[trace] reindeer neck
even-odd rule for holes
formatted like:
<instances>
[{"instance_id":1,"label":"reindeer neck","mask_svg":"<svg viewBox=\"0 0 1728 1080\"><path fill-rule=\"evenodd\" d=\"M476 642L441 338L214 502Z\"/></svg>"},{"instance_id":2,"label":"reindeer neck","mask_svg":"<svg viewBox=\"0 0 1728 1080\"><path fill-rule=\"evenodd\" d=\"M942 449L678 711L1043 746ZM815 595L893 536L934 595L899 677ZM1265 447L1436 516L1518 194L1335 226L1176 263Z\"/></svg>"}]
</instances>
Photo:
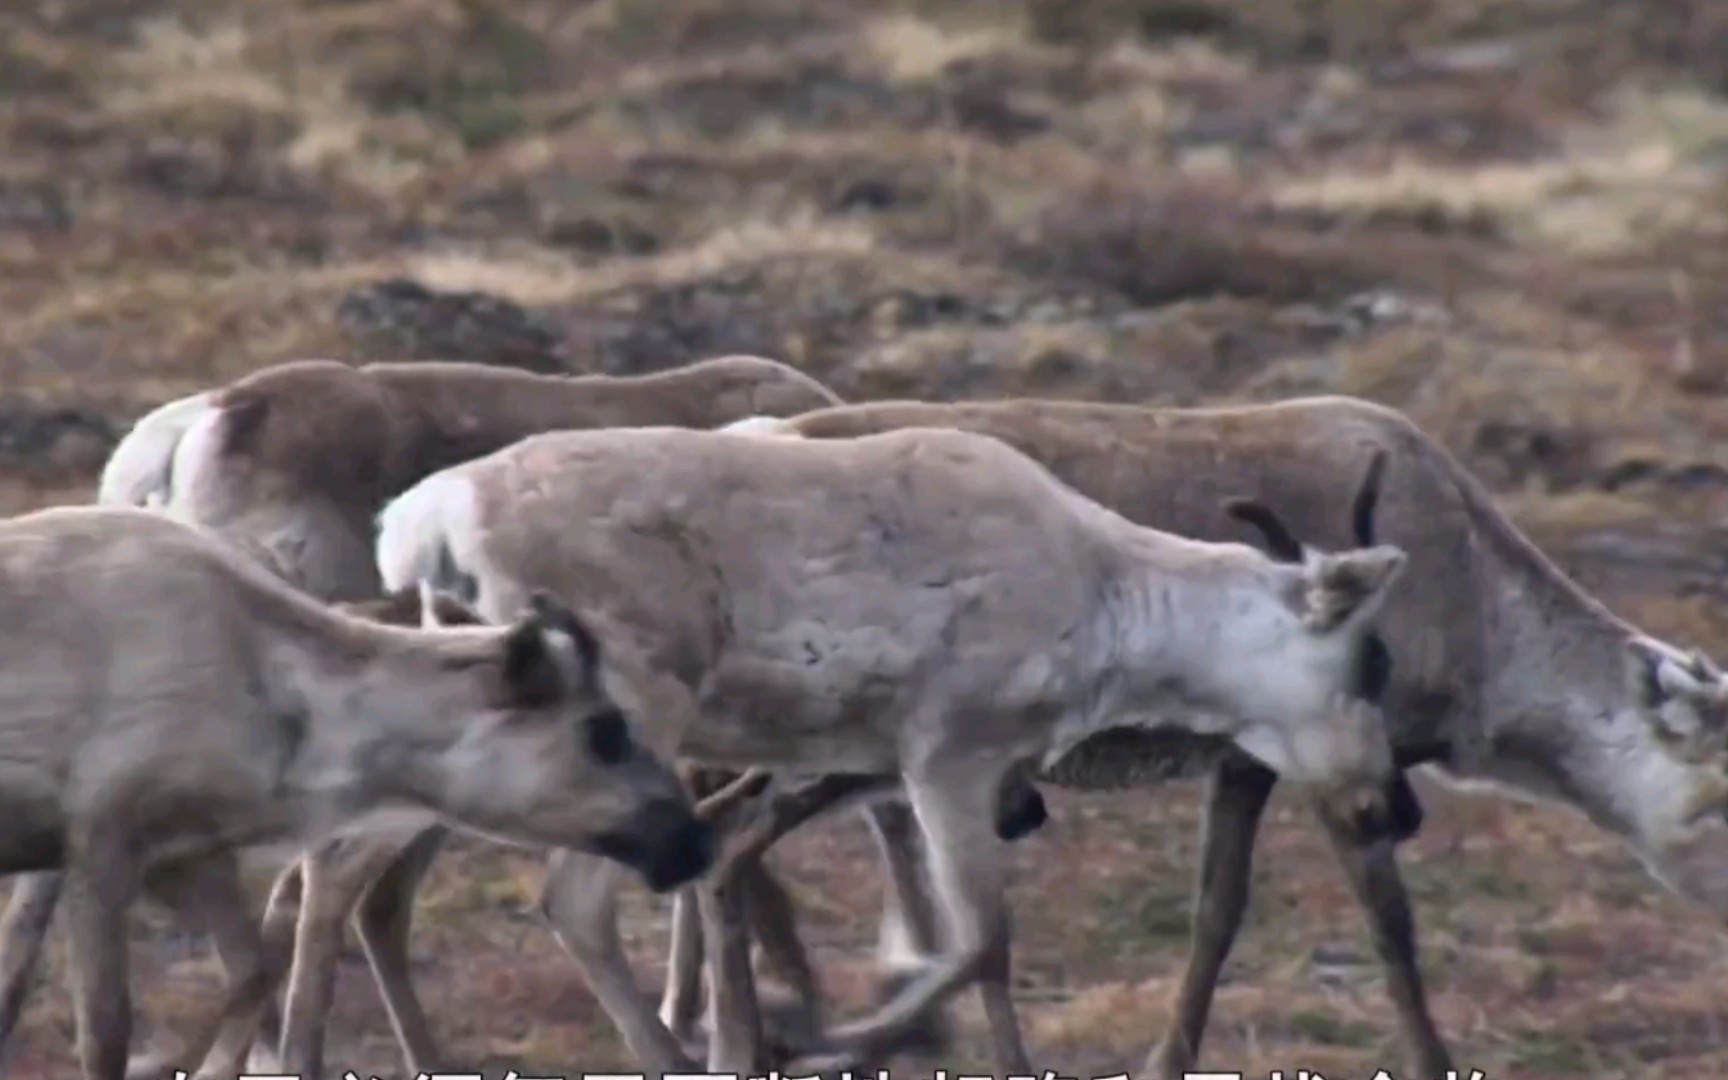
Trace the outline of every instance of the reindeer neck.
<instances>
[{"instance_id":1,"label":"reindeer neck","mask_svg":"<svg viewBox=\"0 0 1728 1080\"><path fill-rule=\"evenodd\" d=\"M1224 549L1173 538L1149 537L1142 535L1127 538L1104 596L1089 655L1096 658L1098 683L1111 689L1100 706L1123 715L1173 717L1183 713L1236 714L1255 703L1243 699L1236 684L1221 674L1242 633L1241 615L1264 593L1265 584L1249 565L1252 558L1247 550Z\"/></svg>"},{"instance_id":2,"label":"reindeer neck","mask_svg":"<svg viewBox=\"0 0 1728 1080\"><path fill-rule=\"evenodd\" d=\"M1585 805L1591 785L1575 774L1590 747L1635 742L1638 724L1626 679L1624 643L1636 630L1579 586L1498 513L1484 514L1475 508L1479 586L1488 603L1481 641L1484 678L1480 703L1480 761L1457 761L1460 772L1494 774L1515 779L1519 785Z\"/></svg>"},{"instance_id":3,"label":"reindeer neck","mask_svg":"<svg viewBox=\"0 0 1728 1080\"><path fill-rule=\"evenodd\" d=\"M421 631L348 619L287 600L267 617L261 690L283 736L285 753L281 781L285 791L306 799L319 818L347 819L382 806L429 807L441 785L440 758L464 733L454 719L478 692L478 683L460 668L485 663L496 649L496 630L471 627L443 632L436 648L427 649L428 635Z\"/></svg>"}]
</instances>

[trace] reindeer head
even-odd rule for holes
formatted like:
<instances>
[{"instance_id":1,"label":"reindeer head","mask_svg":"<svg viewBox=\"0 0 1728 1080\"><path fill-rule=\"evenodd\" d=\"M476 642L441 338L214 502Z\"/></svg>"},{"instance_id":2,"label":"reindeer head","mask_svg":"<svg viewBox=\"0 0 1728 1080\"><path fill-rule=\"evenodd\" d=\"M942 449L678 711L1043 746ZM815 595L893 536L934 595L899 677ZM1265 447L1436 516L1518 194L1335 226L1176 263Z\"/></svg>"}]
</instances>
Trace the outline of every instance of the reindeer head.
<instances>
[{"instance_id":1,"label":"reindeer head","mask_svg":"<svg viewBox=\"0 0 1728 1080\"><path fill-rule=\"evenodd\" d=\"M1285 598L1306 629L1320 636L1365 625L1377 611L1386 592L1402 570L1408 558L1401 548L1375 542L1374 517L1387 458L1385 450L1377 450L1371 459L1352 506L1352 526L1358 547L1347 552L1323 553L1300 542L1275 512L1257 500L1233 499L1225 503L1226 512L1259 530L1268 553L1276 561L1300 565L1303 573L1291 580Z\"/></svg>"},{"instance_id":2,"label":"reindeer head","mask_svg":"<svg viewBox=\"0 0 1728 1080\"><path fill-rule=\"evenodd\" d=\"M1361 838L1407 838L1420 827L1421 810L1407 782L1396 768L1379 704L1391 674L1392 656L1371 621L1408 560L1402 548L1375 542L1374 516L1387 459L1385 450L1374 452L1353 503L1352 528L1358 548L1336 553L1320 552L1298 541L1275 511L1257 501L1241 499L1227 501L1226 512L1259 530L1269 556L1297 571L1283 585L1282 599L1311 640L1342 642L1346 647L1339 683L1331 689L1320 720L1304 724L1283 741L1284 773L1297 780L1306 775L1327 777L1320 800L1334 816L1353 825Z\"/></svg>"},{"instance_id":3,"label":"reindeer head","mask_svg":"<svg viewBox=\"0 0 1728 1080\"><path fill-rule=\"evenodd\" d=\"M1659 743L1670 754L1685 764L1728 767L1728 682L1720 669L1698 649L1686 653L1650 637L1634 636L1627 641L1627 674L1639 713Z\"/></svg>"},{"instance_id":4,"label":"reindeer head","mask_svg":"<svg viewBox=\"0 0 1728 1080\"><path fill-rule=\"evenodd\" d=\"M498 651L477 669L490 710L467 725L460 740L444 754L445 787L457 822L488 833L533 838L544 844L594 852L636 869L655 892L677 887L708 869L716 850L712 829L697 819L685 788L668 764L636 738L632 723L602 683L602 645L586 622L568 607L544 593L533 594L528 612L498 638ZM415 606L426 623L443 617L438 600L456 602L421 591Z\"/></svg>"}]
</instances>

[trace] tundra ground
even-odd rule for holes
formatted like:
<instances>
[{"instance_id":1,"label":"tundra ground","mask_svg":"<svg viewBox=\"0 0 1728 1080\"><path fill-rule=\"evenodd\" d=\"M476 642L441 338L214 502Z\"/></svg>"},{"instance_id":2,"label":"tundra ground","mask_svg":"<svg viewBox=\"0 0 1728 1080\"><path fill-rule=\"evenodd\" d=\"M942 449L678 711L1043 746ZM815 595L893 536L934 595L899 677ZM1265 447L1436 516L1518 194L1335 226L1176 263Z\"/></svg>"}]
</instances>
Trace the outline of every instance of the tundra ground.
<instances>
[{"instance_id":1,"label":"tundra ground","mask_svg":"<svg viewBox=\"0 0 1728 1080\"><path fill-rule=\"evenodd\" d=\"M85 498L118 429L159 401L295 356L479 359L551 370L639 372L739 350L797 362L850 398L1023 394L1193 404L1344 390L1404 408L1486 480L1524 528L1615 608L1657 632L1728 655L1728 181L1728 9L1710 0L1430 0L1393 5L1357 0L309 0L65 0L0 10L0 512ZM1728 1073L1728 950L1709 921L1656 889L1617 844L1563 812L1425 786L1431 822L1406 856L1436 1010L1463 1066L1500 1078L1716 1078ZM1060 1059L1068 1076L1133 1070L1164 1027L1185 938L1197 790L1189 785L1124 797L1051 796L1054 822L1020 851L1018 981L1035 1057ZM1202 1061L1213 1067L1406 1077L1363 924L1317 830L1281 799L1263 836L1252 912L1217 1006ZM452 1049L500 1074L628 1065L579 976L530 916L540 860L462 844L438 865L417 921L420 986ZM807 907L808 931L836 995L863 1007L879 885L863 829L851 820L813 828L775 856ZM218 985L208 950L141 908L136 989L153 1023L188 1024ZM328 1058L333 1071L397 1076L399 1062L359 955L347 959ZM74 1068L59 944L6 1068L16 1080L67 1076ZM628 922L645 978L660 976L666 907L634 893ZM982 1051L970 996L959 1005L963 1050Z\"/></svg>"}]
</instances>

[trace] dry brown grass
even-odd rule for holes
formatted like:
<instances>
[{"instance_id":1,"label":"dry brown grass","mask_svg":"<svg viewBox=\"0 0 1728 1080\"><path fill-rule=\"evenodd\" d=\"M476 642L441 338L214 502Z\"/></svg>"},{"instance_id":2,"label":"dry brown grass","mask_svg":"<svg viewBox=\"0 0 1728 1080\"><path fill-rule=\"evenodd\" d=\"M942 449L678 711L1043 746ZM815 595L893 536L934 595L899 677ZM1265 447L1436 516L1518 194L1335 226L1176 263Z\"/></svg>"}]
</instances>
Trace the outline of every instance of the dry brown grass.
<instances>
[{"instance_id":1,"label":"dry brown grass","mask_svg":"<svg viewBox=\"0 0 1728 1080\"><path fill-rule=\"evenodd\" d=\"M1033 395L1192 403L1344 390L1405 408L1487 480L1530 533L1616 608L1653 629L1728 654L1728 604L1719 569L1728 499L1728 202L1728 16L1711 0L1375 3L1365 0L268 0L75 0L0 10L0 512L84 498L113 430L164 399L294 356L405 357L421 349L584 370L650 370L721 352L753 351L797 361L852 397ZM1721 1077L1728 1061L1718 989L1728 958L1708 921L1664 894L1605 836L1564 812L1431 789L1431 825L1406 856L1437 1012L1463 1063L1500 1079ZM1196 841L1193 790L1054 801L1055 822L1021 851L1019 987L1034 1044L1077 1076L1134 1068L1163 1027L1180 967ZM1217 1005L1204 1060L1223 1067L1402 1075L1390 1010L1345 881L1295 807L1279 803L1266 826L1252 915ZM525 912L539 884L538 859L465 845L437 866L414 944L422 988L449 1044L493 1070L627 1065L580 977ZM776 856L809 910L810 934L833 990L852 1008L865 1004L879 884L862 830L849 821L813 829ZM144 1012L175 1027L207 1005L217 983L202 947L144 911L136 940ZM393 1073L396 1057L361 961L348 957L331 1042L332 1066ZM58 954L7 1067L20 1080L69 1074L70 1030ZM631 950L653 978L663 957L664 904L630 899ZM959 1004L965 1058L983 1064L977 1008Z\"/></svg>"}]
</instances>

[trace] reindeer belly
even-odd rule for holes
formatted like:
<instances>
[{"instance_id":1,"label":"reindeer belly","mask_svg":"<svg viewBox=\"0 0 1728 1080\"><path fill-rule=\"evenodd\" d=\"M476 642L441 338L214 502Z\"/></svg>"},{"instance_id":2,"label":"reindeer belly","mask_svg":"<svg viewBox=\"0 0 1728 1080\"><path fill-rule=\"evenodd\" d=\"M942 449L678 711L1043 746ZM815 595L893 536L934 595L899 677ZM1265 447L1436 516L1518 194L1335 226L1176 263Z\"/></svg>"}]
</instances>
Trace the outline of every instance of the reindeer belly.
<instances>
[{"instance_id":1,"label":"reindeer belly","mask_svg":"<svg viewBox=\"0 0 1728 1080\"><path fill-rule=\"evenodd\" d=\"M1206 776L1230 755L1242 756L1227 737L1178 731L1120 727L1105 729L1079 742L1037 775L1039 779L1057 786L1084 791L1117 791Z\"/></svg>"},{"instance_id":2,"label":"reindeer belly","mask_svg":"<svg viewBox=\"0 0 1728 1080\"><path fill-rule=\"evenodd\" d=\"M846 635L817 627L796 628L767 647L730 651L710 672L699 695L699 715L679 753L694 760L732 767L752 764L773 765L839 772L892 772L898 769L897 737L904 692L914 676L910 655L896 639L872 627Z\"/></svg>"}]
</instances>

